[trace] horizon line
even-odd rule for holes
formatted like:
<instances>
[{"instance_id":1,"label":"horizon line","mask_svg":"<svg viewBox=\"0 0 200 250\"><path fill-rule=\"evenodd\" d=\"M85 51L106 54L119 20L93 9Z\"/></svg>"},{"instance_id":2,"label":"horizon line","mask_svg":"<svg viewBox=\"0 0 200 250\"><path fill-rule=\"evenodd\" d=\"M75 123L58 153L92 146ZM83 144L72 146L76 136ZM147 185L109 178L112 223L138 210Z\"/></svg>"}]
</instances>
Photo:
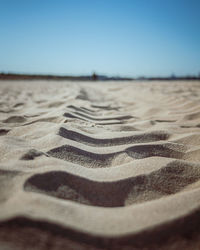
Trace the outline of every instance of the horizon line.
<instances>
[{"instance_id":1,"label":"horizon line","mask_svg":"<svg viewBox=\"0 0 200 250\"><path fill-rule=\"evenodd\" d=\"M194 80L200 80L200 74L196 74L196 75L192 74L182 75L177 75L173 73L167 76L158 76L160 75L154 76L146 76L130 77L126 76L114 75L98 74L94 72L92 74L82 75L73 75L55 74L49 73L51 74L41 73L26 73L6 72L0 72L0 80L11 80L30 79L47 79L52 80L50 79L65 80L180 80L178 79L187 80L187 79Z\"/></svg>"},{"instance_id":2,"label":"horizon line","mask_svg":"<svg viewBox=\"0 0 200 250\"><path fill-rule=\"evenodd\" d=\"M93 75L94 74L101 77L101 76L111 78L109 77L124 78L130 78L134 79L141 78L174 78L191 77L195 77L200 78L200 72L196 73L197 74L191 73L181 74L177 74L172 71L172 73L165 75L154 74L152 75L137 75L137 74L134 76L118 74L113 74L101 73L97 73L99 72L94 70L90 72L92 73L82 74L75 74L59 73L55 73L35 72L31 72L13 71L6 71L2 70L1 72L0 70L0 75L19 75L24 76L22 75L31 76L46 76L65 77L88 77Z\"/></svg>"}]
</instances>

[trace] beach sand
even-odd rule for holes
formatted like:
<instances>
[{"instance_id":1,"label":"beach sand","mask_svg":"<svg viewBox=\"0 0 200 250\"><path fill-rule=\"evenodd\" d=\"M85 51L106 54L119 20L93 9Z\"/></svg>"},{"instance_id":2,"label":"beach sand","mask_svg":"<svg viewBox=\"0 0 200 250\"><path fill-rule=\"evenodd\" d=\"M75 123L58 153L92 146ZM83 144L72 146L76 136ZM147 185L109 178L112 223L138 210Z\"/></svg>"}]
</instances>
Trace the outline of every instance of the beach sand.
<instances>
[{"instance_id":1,"label":"beach sand","mask_svg":"<svg viewBox=\"0 0 200 250\"><path fill-rule=\"evenodd\" d=\"M200 249L200 81L149 81L99 82L35 81L0 81L0 246L0 250L56 250L65 249L69 250L126 249L162 249Z\"/></svg>"}]
</instances>

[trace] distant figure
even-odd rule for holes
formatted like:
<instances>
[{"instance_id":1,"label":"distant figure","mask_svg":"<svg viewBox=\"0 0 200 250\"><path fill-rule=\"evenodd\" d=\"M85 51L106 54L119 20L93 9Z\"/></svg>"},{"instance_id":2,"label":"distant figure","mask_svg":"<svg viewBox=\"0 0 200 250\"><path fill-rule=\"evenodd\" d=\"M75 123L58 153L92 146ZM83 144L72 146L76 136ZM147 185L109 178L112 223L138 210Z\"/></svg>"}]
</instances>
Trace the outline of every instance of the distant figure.
<instances>
[{"instance_id":1,"label":"distant figure","mask_svg":"<svg viewBox=\"0 0 200 250\"><path fill-rule=\"evenodd\" d=\"M92 80L95 81L99 78L98 77L95 72L92 74Z\"/></svg>"},{"instance_id":2,"label":"distant figure","mask_svg":"<svg viewBox=\"0 0 200 250\"><path fill-rule=\"evenodd\" d=\"M176 79L176 77L174 73L172 73L170 79L172 80Z\"/></svg>"}]
</instances>

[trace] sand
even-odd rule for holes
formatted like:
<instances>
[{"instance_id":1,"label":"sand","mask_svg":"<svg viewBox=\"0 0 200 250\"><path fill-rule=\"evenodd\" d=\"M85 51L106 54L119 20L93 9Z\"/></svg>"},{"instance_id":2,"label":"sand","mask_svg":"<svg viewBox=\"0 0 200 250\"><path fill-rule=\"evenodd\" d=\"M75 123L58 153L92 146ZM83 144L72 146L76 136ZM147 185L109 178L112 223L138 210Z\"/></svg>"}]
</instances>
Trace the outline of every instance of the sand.
<instances>
[{"instance_id":1,"label":"sand","mask_svg":"<svg viewBox=\"0 0 200 250\"><path fill-rule=\"evenodd\" d=\"M0 81L0 243L0 250L45 250L76 249L81 250L92 249L146 249L200 249L200 82L196 81L100 82L34 81Z\"/></svg>"}]
</instances>

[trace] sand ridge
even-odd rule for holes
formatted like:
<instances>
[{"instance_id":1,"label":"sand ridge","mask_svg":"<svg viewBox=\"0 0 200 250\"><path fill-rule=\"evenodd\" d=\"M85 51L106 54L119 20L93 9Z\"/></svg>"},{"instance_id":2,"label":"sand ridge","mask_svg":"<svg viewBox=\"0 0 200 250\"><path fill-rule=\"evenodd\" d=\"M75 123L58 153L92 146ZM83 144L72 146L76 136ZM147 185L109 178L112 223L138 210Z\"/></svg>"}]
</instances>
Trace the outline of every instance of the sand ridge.
<instances>
[{"instance_id":1,"label":"sand ridge","mask_svg":"<svg viewBox=\"0 0 200 250\"><path fill-rule=\"evenodd\" d=\"M185 81L163 82L156 81L148 82L99 82L93 83L83 82L27 81L0 81L1 103L0 108L0 249L167 249L199 249L200 241L199 213L200 203L200 116L199 108L200 86L199 81L183 82Z\"/></svg>"}]
</instances>

